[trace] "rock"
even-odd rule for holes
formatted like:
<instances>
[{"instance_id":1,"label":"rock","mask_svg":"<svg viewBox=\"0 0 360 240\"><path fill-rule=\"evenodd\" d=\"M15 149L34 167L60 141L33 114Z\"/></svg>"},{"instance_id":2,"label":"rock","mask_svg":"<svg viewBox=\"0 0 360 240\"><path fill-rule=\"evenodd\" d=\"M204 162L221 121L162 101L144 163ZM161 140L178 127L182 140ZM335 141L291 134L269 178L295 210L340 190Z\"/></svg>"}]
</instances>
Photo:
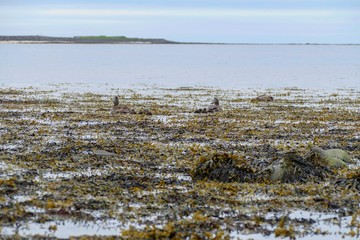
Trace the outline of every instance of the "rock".
<instances>
[{"instance_id":1,"label":"rock","mask_svg":"<svg viewBox=\"0 0 360 240\"><path fill-rule=\"evenodd\" d=\"M220 105L219 104L219 100L216 98L214 98L211 103L209 107L207 108L198 109L193 112L196 113L210 113L222 111L222 109Z\"/></svg>"},{"instance_id":2,"label":"rock","mask_svg":"<svg viewBox=\"0 0 360 240\"><path fill-rule=\"evenodd\" d=\"M117 154L110 152L109 152L105 150L97 150L93 152L94 155L101 156L117 156Z\"/></svg>"},{"instance_id":3,"label":"rock","mask_svg":"<svg viewBox=\"0 0 360 240\"><path fill-rule=\"evenodd\" d=\"M334 149L324 150L321 148L316 146L311 149L311 150L307 157L308 158L314 161L316 161L331 168L338 168L345 167L350 163L352 163L352 160L348 153L341 149Z\"/></svg>"},{"instance_id":4,"label":"rock","mask_svg":"<svg viewBox=\"0 0 360 240\"><path fill-rule=\"evenodd\" d=\"M251 102L267 102L274 101L274 97L273 96L262 94L264 95L259 95L259 96L251 100Z\"/></svg>"},{"instance_id":5,"label":"rock","mask_svg":"<svg viewBox=\"0 0 360 240\"><path fill-rule=\"evenodd\" d=\"M235 182L233 181L242 182L248 182L252 180L254 176L254 171L248 164L244 159L239 156L225 153L216 153L205 156L201 156L191 171L191 175L194 180L213 180L223 182Z\"/></svg>"}]
</instances>

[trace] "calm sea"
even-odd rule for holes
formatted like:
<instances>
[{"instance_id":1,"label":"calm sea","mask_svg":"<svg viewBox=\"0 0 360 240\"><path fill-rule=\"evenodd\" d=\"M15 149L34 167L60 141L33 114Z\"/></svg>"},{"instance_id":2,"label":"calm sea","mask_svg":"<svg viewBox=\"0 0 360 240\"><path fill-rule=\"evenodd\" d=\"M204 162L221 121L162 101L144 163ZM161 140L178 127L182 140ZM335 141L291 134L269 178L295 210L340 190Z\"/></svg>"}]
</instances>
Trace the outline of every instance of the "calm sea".
<instances>
[{"instance_id":1,"label":"calm sea","mask_svg":"<svg viewBox=\"0 0 360 240\"><path fill-rule=\"evenodd\" d=\"M351 88L360 88L360 46L288 45L75 45L53 44L0 44L0 86L40 86L63 83L108 84L115 87L129 87L140 84L154 85L162 87L172 87L203 86L238 89L245 88L269 88L290 87L324 89Z\"/></svg>"}]
</instances>

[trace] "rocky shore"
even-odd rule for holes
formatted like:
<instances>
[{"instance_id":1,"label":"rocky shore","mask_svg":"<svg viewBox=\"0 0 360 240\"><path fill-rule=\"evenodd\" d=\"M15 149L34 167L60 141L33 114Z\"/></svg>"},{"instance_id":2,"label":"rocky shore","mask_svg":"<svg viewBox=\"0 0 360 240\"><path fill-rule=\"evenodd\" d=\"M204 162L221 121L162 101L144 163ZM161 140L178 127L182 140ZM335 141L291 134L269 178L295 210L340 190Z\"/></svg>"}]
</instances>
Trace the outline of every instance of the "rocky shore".
<instances>
[{"instance_id":1,"label":"rocky shore","mask_svg":"<svg viewBox=\"0 0 360 240\"><path fill-rule=\"evenodd\" d=\"M139 90L112 88L106 93L62 91L60 85L50 89L22 88L0 88L0 234L3 239L25 238L42 239L110 239L263 239L279 237L294 239L355 239L360 237L360 175L360 128L359 124L360 92L355 89L343 89L330 92L297 88L226 90L210 88L168 88L146 87ZM118 96L118 101L131 109L149 109L153 115L113 113L113 96ZM208 106L214 97L219 99L222 111L196 114L194 110ZM274 96L272 101L250 101L262 94ZM288 168L292 171L272 176L266 173ZM322 164L335 162L339 159L345 163L333 168Z\"/></svg>"}]
</instances>

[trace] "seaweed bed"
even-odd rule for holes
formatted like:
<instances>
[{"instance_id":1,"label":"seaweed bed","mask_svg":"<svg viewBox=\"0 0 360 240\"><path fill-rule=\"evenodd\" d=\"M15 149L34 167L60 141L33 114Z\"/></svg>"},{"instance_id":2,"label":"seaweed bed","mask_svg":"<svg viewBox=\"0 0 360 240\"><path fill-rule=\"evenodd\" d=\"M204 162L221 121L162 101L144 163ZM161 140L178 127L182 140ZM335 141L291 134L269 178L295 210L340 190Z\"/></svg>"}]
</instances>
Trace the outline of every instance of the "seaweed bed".
<instances>
[{"instance_id":1,"label":"seaweed bed","mask_svg":"<svg viewBox=\"0 0 360 240\"><path fill-rule=\"evenodd\" d=\"M112 89L106 94L86 92L78 93L57 90L56 86L50 90L42 90L34 88L0 88L0 232L2 239L24 238L41 239L71 238L76 239L234 239L261 239L279 237L313 239L359 238L360 226L360 92L353 89L339 89L334 92L319 91L293 88L258 90L254 89L236 90L225 90L209 88L178 88L170 89L151 87L137 90L131 89ZM315 144L325 149L340 148L348 152L355 162L346 169L335 170L335 179L289 183L272 183L268 181L229 181L221 182L214 179L192 178L194 164L209 154L226 154L238 156L250 171L266 167L289 151L294 151L303 156ZM118 94L121 102L135 109L148 108L154 115L111 114L111 96ZM210 114L193 114L196 108L206 106L214 96L218 97L224 111ZM250 100L265 91L275 97L275 102L251 103Z\"/></svg>"}]
</instances>

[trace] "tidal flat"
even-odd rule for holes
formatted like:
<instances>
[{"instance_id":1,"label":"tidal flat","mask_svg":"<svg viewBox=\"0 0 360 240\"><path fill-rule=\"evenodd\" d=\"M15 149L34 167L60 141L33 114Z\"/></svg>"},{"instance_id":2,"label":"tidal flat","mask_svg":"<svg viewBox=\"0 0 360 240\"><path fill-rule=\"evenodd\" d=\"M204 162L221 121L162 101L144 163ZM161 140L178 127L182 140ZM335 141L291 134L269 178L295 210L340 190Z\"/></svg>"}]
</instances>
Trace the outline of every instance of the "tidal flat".
<instances>
[{"instance_id":1,"label":"tidal flat","mask_svg":"<svg viewBox=\"0 0 360 240\"><path fill-rule=\"evenodd\" d=\"M0 88L0 234L3 239L27 238L38 239L258 239L280 238L297 239L360 239L360 91L356 89L340 89L328 91L293 88L228 90L204 87L163 88L152 86L135 89L112 88L108 93L62 91L62 85L54 85L51 89L25 88ZM283 183L266 181L252 182L222 182L214 180L193 180L191 172L199 158L210 153L226 153L240 156L256 171L266 167L291 150L303 156L314 145L324 149L337 148L343 149L350 155L354 162L347 167L335 170L333 176L323 181L309 181L293 183ZM111 98L118 94L120 102L136 110L144 108L151 110L152 115L130 114L111 114L112 105ZM215 113L195 114L194 109L208 106L214 96L218 98L224 111ZM254 97L265 93L274 96L273 102L250 102Z\"/></svg>"}]
</instances>

